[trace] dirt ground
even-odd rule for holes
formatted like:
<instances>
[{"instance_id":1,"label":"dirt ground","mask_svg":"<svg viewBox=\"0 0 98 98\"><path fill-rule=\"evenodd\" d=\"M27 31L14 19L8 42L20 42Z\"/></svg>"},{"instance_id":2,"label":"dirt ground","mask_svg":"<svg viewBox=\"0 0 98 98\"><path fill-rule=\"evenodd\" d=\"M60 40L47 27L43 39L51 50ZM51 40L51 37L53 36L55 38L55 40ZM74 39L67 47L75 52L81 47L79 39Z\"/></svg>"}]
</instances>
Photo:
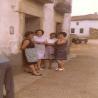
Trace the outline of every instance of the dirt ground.
<instances>
[{"instance_id":1,"label":"dirt ground","mask_svg":"<svg viewBox=\"0 0 98 98\"><path fill-rule=\"evenodd\" d=\"M98 48L97 39L96 41L96 45L94 41L91 40L87 43L89 44L72 45L71 49L71 53L75 54L76 56L77 57L73 58L67 62L66 61L65 67L65 71L61 72L56 71L53 69L54 70L49 70L47 69L43 71L44 75L41 77L37 77L26 75L28 74L18 76L15 78L16 80L15 84L17 89L16 94L16 98L98 98Z\"/></svg>"}]
</instances>

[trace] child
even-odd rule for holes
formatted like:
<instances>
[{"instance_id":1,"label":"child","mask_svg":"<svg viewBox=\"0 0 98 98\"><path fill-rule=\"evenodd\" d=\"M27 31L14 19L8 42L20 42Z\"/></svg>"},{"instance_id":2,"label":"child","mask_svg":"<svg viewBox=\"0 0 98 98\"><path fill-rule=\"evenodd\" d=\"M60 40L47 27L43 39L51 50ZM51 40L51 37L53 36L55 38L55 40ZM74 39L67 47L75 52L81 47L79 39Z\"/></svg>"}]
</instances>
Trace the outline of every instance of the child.
<instances>
[{"instance_id":1,"label":"child","mask_svg":"<svg viewBox=\"0 0 98 98\"><path fill-rule=\"evenodd\" d=\"M53 60L54 60L54 44L56 41L56 34L55 33L51 33L50 36L49 40L48 38L47 41L46 47L45 60L46 58L49 62L49 69L51 69Z\"/></svg>"}]
</instances>

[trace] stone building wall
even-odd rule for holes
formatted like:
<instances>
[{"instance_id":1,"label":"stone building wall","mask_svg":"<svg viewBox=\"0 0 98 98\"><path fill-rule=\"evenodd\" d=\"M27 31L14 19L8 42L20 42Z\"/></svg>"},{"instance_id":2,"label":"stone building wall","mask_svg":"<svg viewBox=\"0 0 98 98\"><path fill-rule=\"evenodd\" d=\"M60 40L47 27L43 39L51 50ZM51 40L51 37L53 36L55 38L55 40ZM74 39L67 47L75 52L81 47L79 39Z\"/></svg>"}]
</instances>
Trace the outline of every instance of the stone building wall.
<instances>
[{"instance_id":1,"label":"stone building wall","mask_svg":"<svg viewBox=\"0 0 98 98\"><path fill-rule=\"evenodd\" d=\"M65 14L67 13L63 11L63 14L58 12L61 11L62 13L62 6L60 6L61 8L61 10L57 11L55 10L55 6L57 2L48 2L51 0L46 0L45 3L41 2L41 0L1 0L0 5L0 49L2 48L4 52L8 54L11 60L13 66L15 66L14 69L22 70L20 69L22 68L18 67L22 65L22 57L20 49L20 45L23 38L23 35L26 30L33 30L35 28L40 28L44 30L45 32L45 36L48 37L49 37L49 34L53 32L56 32L56 24L59 23L60 23L62 27L61 28L60 26L61 30L65 31L65 28L69 29L68 28L69 25L66 26L67 23L66 23L65 23L67 19ZM31 23L28 23L26 26L27 16L29 20L31 19ZM34 18L38 19L37 21L33 21L34 19ZM64 3L67 0L63 0ZM35 25L35 27L31 27L34 25ZM32 17L30 19L29 18L29 17ZM70 22L68 21L66 22L69 22L70 25ZM60 0L58 1L63 1L61 0ZM70 19L70 14L69 17ZM28 28L27 26L28 24Z\"/></svg>"},{"instance_id":2,"label":"stone building wall","mask_svg":"<svg viewBox=\"0 0 98 98\"><path fill-rule=\"evenodd\" d=\"M64 19L64 14L60 14L59 12L54 10L55 3L46 3L46 4L50 4L52 6L50 7L46 10L45 5L45 4L42 4L35 1L37 0L2 0L0 4L1 5L0 8L0 35L1 33L0 40L0 46L5 47L5 50L6 48L8 53L10 52L15 54L16 52L16 55L19 51L19 46L22 39L23 35L24 34L26 25L25 22L26 17L30 15L32 16L32 23L29 23L29 25L35 25L33 24L39 25L35 23L38 22L38 20L33 23L34 17L39 18L39 23L40 28L44 29L46 33L46 36L50 35L47 33L55 32L56 30L56 24L59 23L63 26L65 26L65 27L62 28L66 28L66 23L65 25L63 21ZM59 0L59 1L63 2L65 1L63 0ZM30 30L32 29L34 28L30 28ZM50 16L51 18L49 21ZM50 20L51 22L49 25ZM55 1L57 1L56 4L58 1L58 0ZM62 8L61 9L62 11ZM65 17L66 19L66 16ZM27 29L28 31L28 28Z\"/></svg>"}]
</instances>

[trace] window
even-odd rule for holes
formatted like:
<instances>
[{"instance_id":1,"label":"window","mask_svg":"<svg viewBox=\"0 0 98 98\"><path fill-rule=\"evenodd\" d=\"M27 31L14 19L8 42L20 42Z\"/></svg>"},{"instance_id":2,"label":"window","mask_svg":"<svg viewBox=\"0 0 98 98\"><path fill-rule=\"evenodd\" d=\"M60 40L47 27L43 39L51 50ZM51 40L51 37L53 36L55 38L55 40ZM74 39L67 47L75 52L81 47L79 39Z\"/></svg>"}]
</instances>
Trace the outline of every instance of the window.
<instances>
[{"instance_id":1,"label":"window","mask_svg":"<svg viewBox=\"0 0 98 98\"><path fill-rule=\"evenodd\" d=\"M76 22L76 25L79 25L79 22Z\"/></svg>"},{"instance_id":2,"label":"window","mask_svg":"<svg viewBox=\"0 0 98 98\"><path fill-rule=\"evenodd\" d=\"M84 33L84 29L82 28L80 28L80 33Z\"/></svg>"},{"instance_id":3,"label":"window","mask_svg":"<svg viewBox=\"0 0 98 98\"><path fill-rule=\"evenodd\" d=\"M75 33L75 29L73 28L71 28L71 33Z\"/></svg>"}]
</instances>

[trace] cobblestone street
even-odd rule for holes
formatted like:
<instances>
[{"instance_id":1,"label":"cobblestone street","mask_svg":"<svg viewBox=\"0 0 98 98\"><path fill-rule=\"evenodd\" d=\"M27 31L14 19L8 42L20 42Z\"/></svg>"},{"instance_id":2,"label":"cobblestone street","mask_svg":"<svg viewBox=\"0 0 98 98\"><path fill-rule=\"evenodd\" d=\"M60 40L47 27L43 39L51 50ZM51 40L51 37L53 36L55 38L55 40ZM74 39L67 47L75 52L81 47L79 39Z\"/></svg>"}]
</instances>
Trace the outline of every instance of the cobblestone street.
<instances>
[{"instance_id":1,"label":"cobblestone street","mask_svg":"<svg viewBox=\"0 0 98 98\"><path fill-rule=\"evenodd\" d=\"M89 44L72 45L71 52L72 54L76 54L76 57L73 58L66 62L65 67L65 71L61 72L58 72L53 69L54 70L50 70L46 69L43 71L43 76L41 77L37 77L29 75L30 74L23 73L20 75L15 76L15 86L16 98L98 98L98 44L94 44L90 42L87 43Z\"/></svg>"}]
</instances>

